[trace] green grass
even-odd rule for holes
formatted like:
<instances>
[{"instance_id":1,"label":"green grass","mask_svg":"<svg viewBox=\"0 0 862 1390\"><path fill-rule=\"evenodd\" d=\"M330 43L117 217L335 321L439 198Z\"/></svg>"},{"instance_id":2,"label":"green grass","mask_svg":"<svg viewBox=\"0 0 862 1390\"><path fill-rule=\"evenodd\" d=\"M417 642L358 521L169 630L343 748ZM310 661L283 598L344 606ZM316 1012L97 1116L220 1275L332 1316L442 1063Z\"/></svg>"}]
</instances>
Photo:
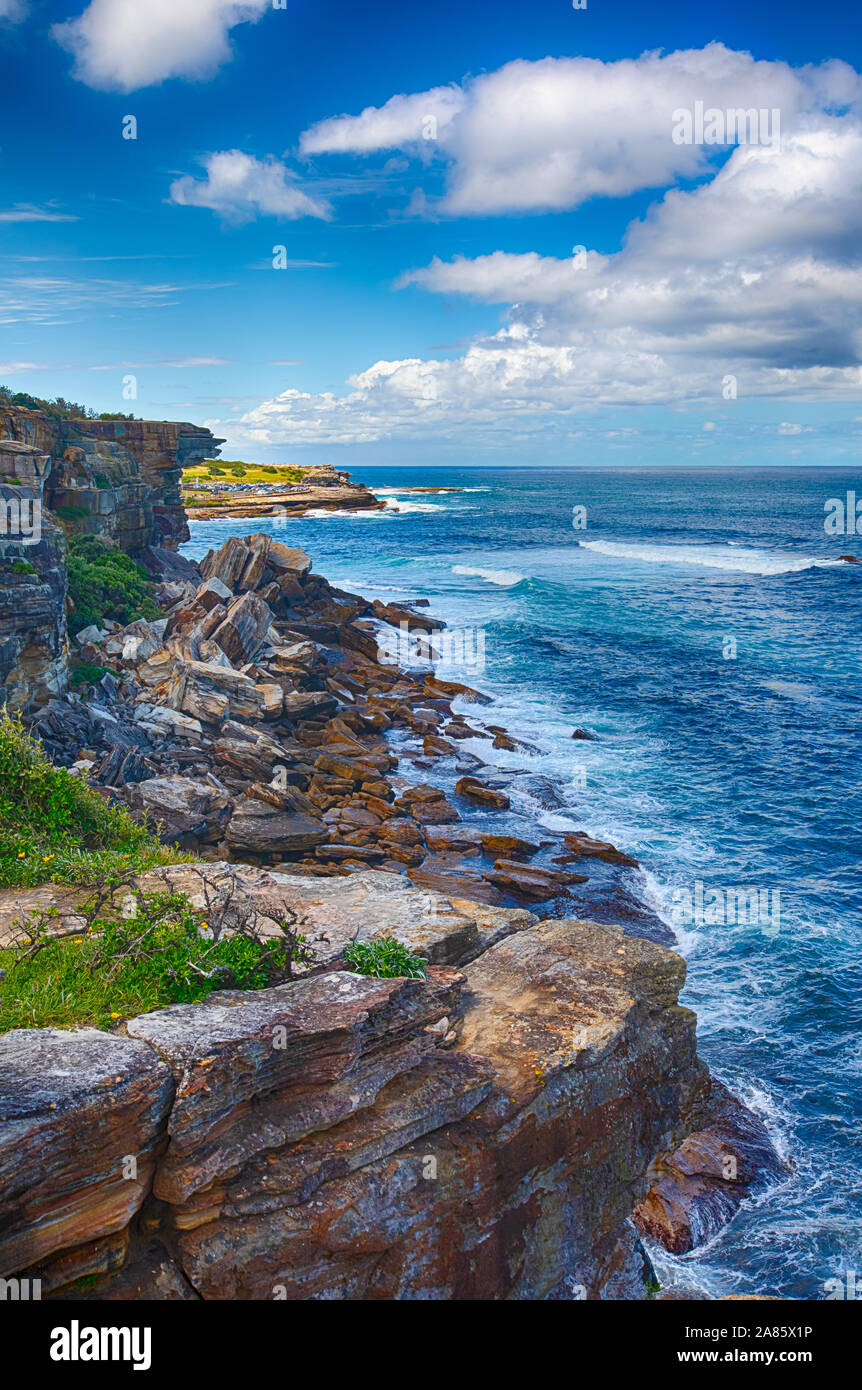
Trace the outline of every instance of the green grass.
<instances>
[{"instance_id":1,"label":"green grass","mask_svg":"<svg viewBox=\"0 0 862 1390\"><path fill-rule=\"evenodd\" d=\"M141 617L152 619L160 618L160 611L151 594L152 586L142 568L116 546L107 546L95 536L75 536L70 542L68 560L69 592L75 606L69 621L69 628L72 635L93 624L100 626L106 617L125 625Z\"/></svg>"},{"instance_id":2,"label":"green grass","mask_svg":"<svg viewBox=\"0 0 862 1390\"><path fill-rule=\"evenodd\" d=\"M425 979L428 961L418 956L410 949L393 937L381 937L367 942L353 942L345 948L343 955L345 961L354 973L382 978L408 977Z\"/></svg>"},{"instance_id":3,"label":"green grass","mask_svg":"<svg viewBox=\"0 0 862 1390\"><path fill-rule=\"evenodd\" d=\"M51 915L32 925L28 944L0 950L0 1014L0 1032L18 1028L87 1025L110 1029L120 1020L174 1003L197 1003L216 989L261 989L280 980L285 964L286 942L276 938L263 942L244 935L226 935L214 942L199 933L207 924L185 894L168 891L134 895L139 909L134 918L91 918L89 928L80 936L59 938L50 936ZM31 944L39 946L34 955L28 953Z\"/></svg>"},{"instance_id":4,"label":"green grass","mask_svg":"<svg viewBox=\"0 0 862 1390\"><path fill-rule=\"evenodd\" d=\"M102 882L119 872L142 871L166 863L181 862L189 857L161 846L149 828L134 821L124 808L111 806L81 779L52 764L38 741L29 736L19 722L4 713L0 718L0 887L35 887L48 882L83 885Z\"/></svg>"},{"instance_id":5,"label":"green grass","mask_svg":"<svg viewBox=\"0 0 862 1390\"><path fill-rule=\"evenodd\" d=\"M227 482L240 481L249 483L290 484L302 481L305 470L299 467L284 465L266 465L248 464L241 462L220 459L216 461L206 461L201 464L183 469L183 485L188 488L193 487L196 482L211 482L223 477Z\"/></svg>"}]
</instances>

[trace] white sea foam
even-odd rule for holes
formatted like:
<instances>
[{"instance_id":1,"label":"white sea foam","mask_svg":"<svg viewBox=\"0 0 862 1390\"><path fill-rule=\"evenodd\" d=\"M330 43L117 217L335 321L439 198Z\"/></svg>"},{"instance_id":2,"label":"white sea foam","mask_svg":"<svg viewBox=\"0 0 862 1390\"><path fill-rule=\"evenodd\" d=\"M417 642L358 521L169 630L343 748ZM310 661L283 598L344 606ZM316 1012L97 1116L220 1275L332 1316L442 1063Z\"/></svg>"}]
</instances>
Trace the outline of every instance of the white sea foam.
<instances>
[{"instance_id":1,"label":"white sea foam","mask_svg":"<svg viewBox=\"0 0 862 1390\"><path fill-rule=\"evenodd\" d=\"M765 576L804 571L811 568L830 567L844 564L840 560L766 551L732 546L733 554L727 554L730 547L677 545L631 544L606 541L581 541L580 547L614 558L639 560L646 563L663 564L682 564Z\"/></svg>"},{"instance_id":2,"label":"white sea foam","mask_svg":"<svg viewBox=\"0 0 862 1390\"><path fill-rule=\"evenodd\" d=\"M503 587L511 587L524 580L526 576L517 571L501 569L496 570L460 565L452 566L452 573L464 576L472 576L480 578L490 583Z\"/></svg>"},{"instance_id":3,"label":"white sea foam","mask_svg":"<svg viewBox=\"0 0 862 1390\"><path fill-rule=\"evenodd\" d=\"M386 499L386 507L388 511L396 513L432 513L448 509L444 506L436 503L423 503L406 500L396 500Z\"/></svg>"},{"instance_id":4,"label":"white sea foam","mask_svg":"<svg viewBox=\"0 0 862 1390\"><path fill-rule=\"evenodd\" d=\"M363 510L332 509L321 508L310 510L301 517L292 518L286 517L272 518L281 520L296 519L328 519L333 518L364 519L379 518L385 515L384 511L371 509Z\"/></svg>"}]
</instances>

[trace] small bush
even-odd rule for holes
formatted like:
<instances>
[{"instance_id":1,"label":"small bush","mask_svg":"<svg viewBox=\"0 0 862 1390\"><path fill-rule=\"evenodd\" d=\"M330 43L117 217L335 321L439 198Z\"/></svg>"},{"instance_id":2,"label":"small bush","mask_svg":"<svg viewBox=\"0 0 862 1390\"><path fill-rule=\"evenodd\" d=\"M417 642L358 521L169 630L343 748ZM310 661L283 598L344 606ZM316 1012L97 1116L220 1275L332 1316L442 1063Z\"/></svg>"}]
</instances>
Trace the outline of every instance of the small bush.
<instances>
[{"instance_id":1,"label":"small bush","mask_svg":"<svg viewBox=\"0 0 862 1390\"><path fill-rule=\"evenodd\" d=\"M426 979L427 960L418 956L410 949L393 937L382 937L368 942L353 942L345 948L343 955L345 961L354 972L363 975L384 978L406 977Z\"/></svg>"},{"instance_id":2,"label":"small bush","mask_svg":"<svg viewBox=\"0 0 862 1390\"><path fill-rule=\"evenodd\" d=\"M37 915L21 925L17 944L0 952L0 1022L0 1029L88 1024L110 1029L119 1019L173 1003L199 1001L216 989L255 990L292 980L294 964L312 964L315 953L298 930L295 914L254 914L237 929L224 930L233 897L233 884L226 892L213 891L201 873L208 905L204 915L185 894L171 890L146 892L135 877L105 885L82 909L79 917L62 921L56 908ZM281 928L281 936L261 933L262 919Z\"/></svg>"},{"instance_id":3,"label":"small bush","mask_svg":"<svg viewBox=\"0 0 862 1390\"><path fill-rule=\"evenodd\" d=\"M4 712L0 718L0 887L37 886L48 881L63 883L98 883L117 870L144 869L184 857L162 847L145 825L135 822L123 807L112 807L80 778L51 763L40 743Z\"/></svg>"},{"instance_id":4,"label":"small bush","mask_svg":"<svg viewBox=\"0 0 862 1390\"><path fill-rule=\"evenodd\" d=\"M16 561L10 566L11 573L21 575L31 575L37 573L36 569L30 563L22 561Z\"/></svg>"},{"instance_id":5,"label":"small bush","mask_svg":"<svg viewBox=\"0 0 862 1390\"><path fill-rule=\"evenodd\" d=\"M143 569L116 546L109 546L94 536L76 536L70 543L68 561L69 591L75 607L68 624L72 635L93 624L100 626L107 617L124 625L140 617L156 620L161 613L151 596L151 586Z\"/></svg>"},{"instance_id":6,"label":"small bush","mask_svg":"<svg viewBox=\"0 0 862 1390\"><path fill-rule=\"evenodd\" d=\"M72 673L71 680L73 686L93 686L106 674L116 675L105 668L98 665L82 662L76 666Z\"/></svg>"}]
</instances>

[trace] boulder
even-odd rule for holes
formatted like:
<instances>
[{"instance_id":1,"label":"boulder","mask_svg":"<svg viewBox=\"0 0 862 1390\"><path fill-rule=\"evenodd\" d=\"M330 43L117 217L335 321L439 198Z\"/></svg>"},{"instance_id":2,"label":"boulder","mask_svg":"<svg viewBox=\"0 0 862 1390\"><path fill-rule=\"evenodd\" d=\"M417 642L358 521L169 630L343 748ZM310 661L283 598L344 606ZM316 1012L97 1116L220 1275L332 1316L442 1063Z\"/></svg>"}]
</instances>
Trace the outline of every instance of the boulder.
<instances>
[{"instance_id":1,"label":"boulder","mask_svg":"<svg viewBox=\"0 0 862 1390\"><path fill-rule=\"evenodd\" d=\"M264 601L253 593L245 593L232 601L223 620L211 634L212 640L225 654L234 665L250 662L263 646L273 618L272 611Z\"/></svg>"},{"instance_id":2,"label":"boulder","mask_svg":"<svg viewBox=\"0 0 862 1390\"><path fill-rule=\"evenodd\" d=\"M510 799L506 793L492 788L473 777L466 776L459 779L455 787L455 793L491 809L504 810L510 808Z\"/></svg>"},{"instance_id":3,"label":"boulder","mask_svg":"<svg viewBox=\"0 0 862 1390\"><path fill-rule=\"evenodd\" d=\"M768 1181L778 1181L787 1174L761 1120L738 1101L720 1082L713 1078L701 1118L703 1127L690 1134L672 1155L656 1165L657 1178L645 1199L636 1208L632 1217L639 1230L655 1239L673 1254L684 1254L708 1241L729 1221L743 1200Z\"/></svg>"},{"instance_id":4,"label":"boulder","mask_svg":"<svg viewBox=\"0 0 862 1390\"><path fill-rule=\"evenodd\" d=\"M56 1254L125 1229L149 1191L174 1091L173 1076L151 1048L140 1042L88 1028L71 1031L52 1028L16 1030L0 1034L0 1276L6 1276Z\"/></svg>"},{"instance_id":5,"label":"boulder","mask_svg":"<svg viewBox=\"0 0 862 1390\"><path fill-rule=\"evenodd\" d=\"M480 838L483 852L491 857L499 857L509 860L530 858L538 852L540 845L513 835L486 833L482 832Z\"/></svg>"},{"instance_id":6,"label":"boulder","mask_svg":"<svg viewBox=\"0 0 862 1390\"><path fill-rule=\"evenodd\" d=\"M225 840L232 850L267 856L287 856L301 854L328 840L328 831L320 821L305 815L280 811L265 801L246 797L238 803L226 831Z\"/></svg>"},{"instance_id":7,"label":"boulder","mask_svg":"<svg viewBox=\"0 0 862 1390\"><path fill-rule=\"evenodd\" d=\"M613 844L591 838L584 832L579 831L565 834L563 842L573 859L594 858L613 864L629 867L639 867L638 860L617 849Z\"/></svg>"},{"instance_id":8,"label":"boulder","mask_svg":"<svg viewBox=\"0 0 862 1390\"><path fill-rule=\"evenodd\" d=\"M146 815L150 824L157 826L163 843L191 846L196 842L208 843L220 840L231 817L234 803L224 790L205 781L183 776L152 777L117 790L118 797L135 812Z\"/></svg>"},{"instance_id":9,"label":"boulder","mask_svg":"<svg viewBox=\"0 0 862 1390\"><path fill-rule=\"evenodd\" d=\"M588 881L586 876L502 859L495 862L494 869L483 874L487 881L508 892L538 901L546 901L564 892L567 887Z\"/></svg>"}]
</instances>

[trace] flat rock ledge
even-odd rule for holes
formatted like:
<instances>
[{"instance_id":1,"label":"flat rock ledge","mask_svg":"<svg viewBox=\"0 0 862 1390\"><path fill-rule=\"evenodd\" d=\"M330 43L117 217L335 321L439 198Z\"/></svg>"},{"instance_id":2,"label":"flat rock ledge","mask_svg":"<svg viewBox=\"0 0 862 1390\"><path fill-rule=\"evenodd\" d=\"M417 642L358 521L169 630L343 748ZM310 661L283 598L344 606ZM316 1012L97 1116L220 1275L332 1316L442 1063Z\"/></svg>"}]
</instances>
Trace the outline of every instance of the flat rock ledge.
<instances>
[{"instance_id":1,"label":"flat rock ledge","mask_svg":"<svg viewBox=\"0 0 862 1390\"><path fill-rule=\"evenodd\" d=\"M703 1114L710 1078L697 1056L694 1015L677 1002L686 967L678 955L618 928L570 919L538 921L528 912L422 893L394 875L370 872L332 881L243 869L244 893L279 893L329 937L325 963L292 984L254 993L219 992L200 1005L177 1005L126 1021L120 1034L46 1029L0 1034L0 1274L40 1277L47 1297L111 1299L560 1299L645 1297L648 1268L630 1213L646 1199L659 1161L669 1162ZM427 980L367 978L345 970L339 956L347 940L386 929L431 958Z\"/></svg>"}]
</instances>

